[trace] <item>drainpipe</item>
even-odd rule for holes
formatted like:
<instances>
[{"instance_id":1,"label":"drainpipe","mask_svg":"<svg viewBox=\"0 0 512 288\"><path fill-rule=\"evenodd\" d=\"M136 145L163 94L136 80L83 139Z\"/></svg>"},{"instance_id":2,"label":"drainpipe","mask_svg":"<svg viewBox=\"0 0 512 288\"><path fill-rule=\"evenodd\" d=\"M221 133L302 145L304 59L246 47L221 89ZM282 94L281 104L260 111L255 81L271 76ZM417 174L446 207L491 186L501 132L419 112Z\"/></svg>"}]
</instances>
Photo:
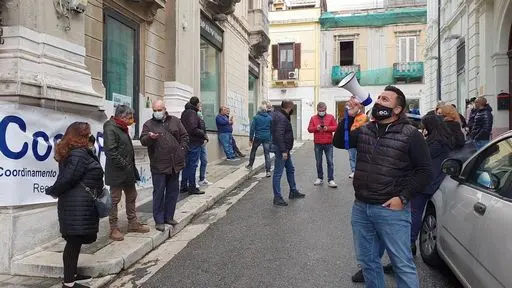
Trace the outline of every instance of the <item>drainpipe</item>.
<instances>
[{"instance_id":1,"label":"drainpipe","mask_svg":"<svg viewBox=\"0 0 512 288\"><path fill-rule=\"evenodd\" d=\"M438 52L437 71L438 69L437 78L437 100L440 101L442 100L441 91L441 16L441 0L438 0L438 17L437 34L438 40Z\"/></svg>"}]
</instances>

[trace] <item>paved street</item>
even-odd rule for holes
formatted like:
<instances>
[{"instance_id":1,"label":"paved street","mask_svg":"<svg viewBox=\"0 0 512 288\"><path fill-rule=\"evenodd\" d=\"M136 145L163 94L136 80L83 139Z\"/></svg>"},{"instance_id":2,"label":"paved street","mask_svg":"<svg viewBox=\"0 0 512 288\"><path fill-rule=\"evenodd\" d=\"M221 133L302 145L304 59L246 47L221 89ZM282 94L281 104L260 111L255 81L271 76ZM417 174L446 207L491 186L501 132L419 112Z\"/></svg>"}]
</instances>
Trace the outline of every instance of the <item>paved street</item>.
<instances>
[{"instance_id":1,"label":"paved street","mask_svg":"<svg viewBox=\"0 0 512 288\"><path fill-rule=\"evenodd\" d=\"M353 188L348 177L348 163L346 152L335 149L336 179L339 185L338 189L329 188L325 185L321 187L314 187L312 183L316 177L312 145L309 141L293 155L297 172L296 177L300 190L308 194L304 200L290 201L290 207L276 208L272 204L271 180L266 178L254 178L248 181L233 194L251 185L255 185L249 192L228 210L225 216L213 224L203 233L193 240L170 261L141 286L144 287L364 287L350 281L351 274L358 269L354 258L350 219L350 214L353 197ZM424 265L418 255L417 260L421 287L461 287L451 274L445 275ZM394 279L386 275L387 287L394 287ZM199 217L194 224L208 221L208 211L204 217ZM230 201L230 195L217 205L224 205ZM289 189L284 189L286 195Z\"/></svg>"}]
</instances>

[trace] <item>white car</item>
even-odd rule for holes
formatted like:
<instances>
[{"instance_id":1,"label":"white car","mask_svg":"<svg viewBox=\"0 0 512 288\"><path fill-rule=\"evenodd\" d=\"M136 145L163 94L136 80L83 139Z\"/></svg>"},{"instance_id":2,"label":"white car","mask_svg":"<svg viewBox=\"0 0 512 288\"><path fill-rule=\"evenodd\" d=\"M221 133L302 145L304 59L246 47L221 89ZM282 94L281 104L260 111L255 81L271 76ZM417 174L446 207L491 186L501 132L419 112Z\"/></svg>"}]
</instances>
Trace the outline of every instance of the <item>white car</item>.
<instances>
[{"instance_id":1,"label":"white car","mask_svg":"<svg viewBox=\"0 0 512 288\"><path fill-rule=\"evenodd\" d=\"M512 130L495 139L485 147L472 155L466 160L451 158L446 160L442 166L443 172L448 175L427 205L420 233L420 251L424 262L430 265L440 264L442 259L447 264L465 287L484 288L512 287Z\"/></svg>"}]
</instances>

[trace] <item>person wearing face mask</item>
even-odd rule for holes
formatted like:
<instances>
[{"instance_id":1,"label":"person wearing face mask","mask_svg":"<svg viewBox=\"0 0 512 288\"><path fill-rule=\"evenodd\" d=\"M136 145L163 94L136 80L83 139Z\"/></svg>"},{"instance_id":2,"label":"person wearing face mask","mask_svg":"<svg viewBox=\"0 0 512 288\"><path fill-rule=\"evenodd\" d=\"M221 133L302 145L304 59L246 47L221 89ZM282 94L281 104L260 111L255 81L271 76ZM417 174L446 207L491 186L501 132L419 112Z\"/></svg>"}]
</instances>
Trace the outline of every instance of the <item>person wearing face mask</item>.
<instances>
[{"instance_id":1,"label":"person wearing face mask","mask_svg":"<svg viewBox=\"0 0 512 288\"><path fill-rule=\"evenodd\" d=\"M316 186L323 184L323 168L322 161L324 152L326 158L328 174L328 186L332 188L337 188L337 185L334 180L333 144L333 134L336 130L337 124L334 116L326 113L327 107L324 102L319 102L317 105L317 114L311 117L308 127L308 132L314 134L314 145L317 173L317 178L313 184Z\"/></svg>"},{"instance_id":2,"label":"person wearing face mask","mask_svg":"<svg viewBox=\"0 0 512 288\"><path fill-rule=\"evenodd\" d=\"M384 287L384 276L381 261L385 248L390 258L397 280L397 287L420 287L410 245L411 225L411 211L409 201L417 194L422 192L431 180L432 172L430 153L426 142L422 134L410 124L404 112L406 100L402 91L395 86L387 86L378 98L372 109L372 121L350 133L350 148L357 148L357 163L353 183L356 198L352 210L351 222L357 259L361 266L363 275L368 287Z\"/></svg>"},{"instance_id":3,"label":"person wearing face mask","mask_svg":"<svg viewBox=\"0 0 512 288\"><path fill-rule=\"evenodd\" d=\"M281 178L284 170L286 167L287 180L290 188L289 199L305 198L305 194L299 192L296 186L295 177L295 170L290 153L293 147L294 141L293 131L290 117L293 113L294 102L287 100L283 100L281 104L281 109L277 110L273 112L271 129L272 141L272 149L275 154L274 169L273 180L272 178L274 197L273 204L277 206L288 206L288 204L283 198L281 194Z\"/></svg>"},{"instance_id":4,"label":"person wearing face mask","mask_svg":"<svg viewBox=\"0 0 512 288\"><path fill-rule=\"evenodd\" d=\"M138 171L135 165L134 151L131 138L128 133L128 127L134 124L134 110L130 107L126 105L117 105L114 116L104 124L103 128L104 138L104 151L106 156L105 173L105 184L111 188L112 208L109 216L110 232L110 238L115 241L120 241L124 240L124 236L121 232L118 226L118 220L117 205L121 199L122 193L124 190L126 205L126 212L128 220L128 232L142 233L146 233L150 231L149 227L140 223L137 218L135 205L137 196L135 184L140 178Z\"/></svg>"},{"instance_id":5,"label":"person wearing face mask","mask_svg":"<svg viewBox=\"0 0 512 288\"><path fill-rule=\"evenodd\" d=\"M144 123L140 137L140 141L142 145L148 148L148 152L153 185L153 217L156 224L155 228L159 231L165 231L165 224L174 225L178 223L174 219L174 214L179 193L179 173L185 166L185 161L188 148L188 144L189 138L186 130L178 118L167 113L165 105L162 100L157 100L152 104L153 113L153 117Z\"/></svg>"}]
</instances>

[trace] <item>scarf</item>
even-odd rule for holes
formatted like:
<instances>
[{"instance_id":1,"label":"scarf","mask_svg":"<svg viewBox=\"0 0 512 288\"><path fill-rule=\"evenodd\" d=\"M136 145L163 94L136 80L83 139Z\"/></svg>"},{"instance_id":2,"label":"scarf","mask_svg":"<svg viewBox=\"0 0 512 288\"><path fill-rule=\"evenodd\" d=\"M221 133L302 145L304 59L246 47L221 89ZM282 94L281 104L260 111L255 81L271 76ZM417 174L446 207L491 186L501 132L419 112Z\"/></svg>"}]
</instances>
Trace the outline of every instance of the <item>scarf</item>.
<instances>
[{"instance_id":1,"label":"scarf","mask_svg":"<svg viewBox=\"0 0 512 288\"><path fill-rule=\"evenodd\" d=\"M119 118L114 117L110 118L113 119L116 124L127 134L128 134L128 127L124 120L119 119Z\"/></svg>"}]
</instances>

